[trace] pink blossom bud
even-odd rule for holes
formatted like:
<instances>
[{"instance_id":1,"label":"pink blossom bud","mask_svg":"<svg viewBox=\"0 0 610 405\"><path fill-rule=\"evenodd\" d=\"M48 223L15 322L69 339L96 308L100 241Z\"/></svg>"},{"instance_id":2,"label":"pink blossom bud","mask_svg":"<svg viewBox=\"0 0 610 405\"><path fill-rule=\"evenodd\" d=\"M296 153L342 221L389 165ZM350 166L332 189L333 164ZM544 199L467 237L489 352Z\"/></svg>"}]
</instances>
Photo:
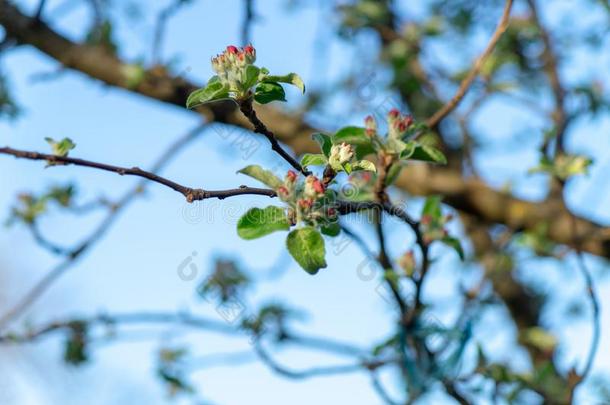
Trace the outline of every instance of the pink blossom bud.
<instances>
[{"instance_id":1,"label":"pink blossom bud","mask_svg":"<svg viewBox=\"0 0 610 405\"><path fill-rule=\"evenodd\" d=\"M280 197L287 197L289 194L289 192L287 188L283 186L280 186L277 191Z\"/></svg>"},{"instance_id":2,"label":"pink blossom bud","mask_svg":"<svg viewBox=\"0 0 610 405\"><path fill-rule=\"evenodd\" d=\"M377 125L375 119L370 115L365 118L366 135L371 136L375 135L375 134L377 130Z\"/></svg>"},{"instance_id":3,"label":"pink blossom bud","mask_svg":"<svg viewBox=\"0 0 610 405\"><path fill-rule=\"evenodd\" d=\"M325 189L323 184L317 179L315 179L313 183L313 188L317 193L322 194L324 193Z\"/></svg>"},{"instance_id":4,"label":"pink blossom bud","mask_svg":"<svg viewBox=\"0 0 610 405\"><path fill-rule=\"evenodd\" d=\"M301 199L297 201L300 207L305 209L310 208L313 204L313 200L311 199Z\"/></svg>"},{"instance_id":5,"label":"pink blossom bud","mask_svg":"<svg viewBox=\"0 0 610 405\"><path fill-rule=\"evenodd\" d=\"M391 120L394 120L400 117L400 112L398 109L394 108L390 110L388 114L388 118Z\"/></svg>"},{"instance_id":6,"label":"pink blossom bud","mask_svg":"<svg viewBox=\"0 0 610 405\"><path fill-rule=\"evenodd\" d=\"M407 116L403 119L405 120L403 120L407 128L411 126L413 124L414 120L412 116L410 115Z\"/></svg>"},{"instance_id":7,"label":"pink blossom bud","mask_svg":"<svg viewBox=\"0 0 610 405\"><path fill-rule=\"evenodd\" d=\"M292 170L288 170L286 177L287 178L289 182L293 183L296 181L297 177L297 173Z\"/></svg>"},{"instance_id":8,"label":"pink blossom bud","mask_svg":"<svg viewBox=\"0 0 610 405\"><path fill-rule=\"evenodd\" d=\"M239 52L238 48L232 45L228 45L230 46L227 46L226 51L231 54L237 54Z\"/></svg>"},{"instance_id":9,"label":"pink blossom bud","mask_svg":"<svg viewBox=\"0 0 610 405\"><path fill-rule=\"evenodd\" d=\"M394 121L393 125L396 130L400 133L402 133L406 131L407 130L407 126L403 120L396 120L398 121Z\"/></svg>"}]
</instances>

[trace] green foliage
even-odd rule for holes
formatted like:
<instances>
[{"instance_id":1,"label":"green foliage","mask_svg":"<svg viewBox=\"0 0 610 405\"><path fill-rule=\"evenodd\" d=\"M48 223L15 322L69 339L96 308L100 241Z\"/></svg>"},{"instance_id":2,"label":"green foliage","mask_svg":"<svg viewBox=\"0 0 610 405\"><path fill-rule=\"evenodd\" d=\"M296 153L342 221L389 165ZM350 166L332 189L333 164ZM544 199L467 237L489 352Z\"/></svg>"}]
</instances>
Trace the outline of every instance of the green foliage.
<instances>
[{"instance_id":1,"label":"green foliage","mask_svg":"<svg viewBox=\"0 0 610 405\"><path fill-rule=\"evenodd\" d=\"M332 138L327 135L320 133L316 133L312 135L312 139L316 141L319 145L322 153L327 159L330 155L330 152L333 144L331 139Z\"/></svg>"},{"instance_id":2,"label":"green foliage","mask_svg":"<svg viewBox=\"0 0 610 405\"><path fill-rule=\"evenodd\" d=\"M237 297L243 290L249 286L251 281L247 275L241 271L236 263L231 260L222 260L220 259L216 261L214 270L211 275L202 282L197 289L200 296L204 298L213 295L219 298L222 303L226 302L233 298Z\"/></svg>"},{"instance_id":3,"label":"green foliage","mask_svg":"<svg viewBox=\"0 0 610 405\"><path fill-rule=\"evenodd\" d=\"M72 183L65 186L54 186L41 195L37 196L32 194L26 193L19 194L17 205L13 206L11 210L11 214L7 221L7 225L12 225L14 222L19 221L29 225L33 224L39 216L43 215L47 210L48 204L52 202L64 208L68 208L72 205L76 190Z\"/></svg>"},{"instance_id":4,"label":"green foliage","mask_svg":"<svg viewBox=\"0 0 610 405\"><path fill-rule=\"evenodd\" d=\"M249 165L242 169L237 172L250 176L271 188L275 190L282 185L282 181L270 171L264 169L258 165Z\"/></svg>"},{"instance_id":5,"label":"green foliage","mask_svg":"<svg viewBox=\"0 0 610 405\"><path fill-rule=\"evenodd\" d=\"M325 165L329 162L324 154L310 154L308 153L303 155L301 159L301 165L305 167L312 166L316 166Z\"/></svg>"},{"instance_id":6,"label":"green foliage","mask_svg":"<svg viewBox=\"0 0 610 405\"><path fill-rule=\"evenodd\" d=\"M562 180L566 180L573 176L588 173L588 168L594 162L589 158L582 155L560 154L552 161L544 156L540 161L539 166L533 168L528 172L532 173L543 172L548 173Z\"/></svg>"},{"instance_id":7,"label":"green foliage","mask_svg":"<svg viewBox=\"0 0 610 405\"><path fill-rule=\"evenodd\" d=\"M254 100L260 104L265 104L269 103L273 101L286 101L284 88L280 84L273 82L262 82L256 87L254 95Z\"/></svg>"},{"instance_id":8,"label":"green foliage","mask_svg":"<svg viewBox=\"0 0 610 405\"><path fill-rule=\"evenodd\" d=\"M316 274L319 270L327 266L325 259L325 251L324 240L318 231L312 227L304 227L293 230L289 234L286 241L287 249L296 261L300 264L302 268L310 274Z\"/></svg>"},{"instance_id":9,"label":"green foliage","mask_svg":"<svg viewBox=\"0 0 610 405\"><path fill-rule=\"evenodd\" d=\"M461 240L449 235L444 226L452 219L452 215L442 215L441 200L440 196L429 196L426 200L422 210L422 214L420 224L420 230L422 231L424 242L429 243L437 240L454 249L462 261L466 257L460 241Z\"/></svg>"},{"instance_id":10,"label":"green foliage","mask_svg":"<svg viewBox=\"0 0 610 405\"><path fill-rule=\"evenodd\" d=\"M302 93L305 93L305 85L303 81L300 76L295 73L290 73L283 76L274 76L272 75L264 77L263 82L271 82L284 83L291 84L300 89Z\"/></svg>"},{"instance_id":11,"label":"green foliage","mask_svg":"<svg viewBox=\"0 0 610 405\"><path fill-rule=\"evenodd\" d=\"M263 209L257 208L252 208L243 215L238 222L237 227L238 235L242 238L248 240L259 238L277 231L286 230L290 229L290 223L287 217L284 209L274 206L269 206Z\"/></svg>"},{"instance_id":12,"label":"green foliage","mask_svg":"<svg viewBox=\"0 0 610 405\"><path fill-rule=\"evenodd\" d=\"M52 149L52 154L56 156L64 157L68 156L69 152L77 146L70 138L64 138L60 141L56 141L52 138L48 137L45 139Z\"/></svg>"},{"instance_id":13,"label":"green foliage","mask_svg":"<svg viewBox=\"0 0 610 405\"><path fill-rule=\"evenodd\" d=\"M88 323L81 321L72 321L69 325L69 330L67 338L64 345L64 361L68 364L78 366L88 361L89 358L87 350L88 336Z\"/></svg>"},{"instance_id":14,"label":"green foliage","mask_svg":"<svg viewBox=\"0 0 610 405\"><path fill-rule=\"evenodd\" d=\"M221 83L218 76L213 76L205 87L196 90L189 95L186 105L190 109L209 102L223 100L229 98L229 87L225 84Z\"/></svg>"},{"instance_id":15,"label":"green foliage","mask_svg":"<svg viewBox=\"0 0 610 405\"><path fill-rule=\"evenodd\" d=\"M415 160L443 164L447 164L446 158L442 152L432 146L428 145L423 145L418 143L414 141L410 141L405 143L405 147L400 152L400 158L403 160Z\"/></svg>"},{"instance_id":16,"label":"green foliage","mask_svg":"<svg viewBox=\"0 0 610 405\"><path fill-rule=\"evenodd\" d=\"M231 99L239 103L252 98L259 104L265 104L275 101L286 101L284 89L280 83L284 83L294 85L304 93L305 86L300 76L295 73L290 73L286 75L270 75L268 69L255 66L256 56L256 51L250 44L241 49L234 46L228 46L224 52L212 59L212 66L217 74L211 78L205 87L196 90L190 94L187 100L187 108L192 108L207 103L220 100Z\"/></svg>"}]
</instances>

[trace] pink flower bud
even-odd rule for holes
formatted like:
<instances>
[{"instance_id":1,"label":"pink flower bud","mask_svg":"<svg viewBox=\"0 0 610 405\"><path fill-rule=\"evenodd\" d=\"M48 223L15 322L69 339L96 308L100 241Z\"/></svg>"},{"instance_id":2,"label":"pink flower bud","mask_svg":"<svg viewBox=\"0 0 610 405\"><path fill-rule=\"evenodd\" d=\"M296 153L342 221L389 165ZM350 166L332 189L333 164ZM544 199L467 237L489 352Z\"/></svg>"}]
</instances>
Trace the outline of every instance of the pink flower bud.
<instances>
[{"instance_id":1,"label":"pink flower bud","mask_svg":"<svg viewBox=\"0 0 610 405\"><path fill-rule=\"evenodd\" d=\"M375 119L370 115L365 118L366 135L370 136L374 136L377 130L377 125Z\"/></svg>"},{"instance_id":2,"label":"pink flower bud","mask_svg":"<svg viewBox=\"0 0 610 405\"><path fill-rule=\"evenodd\" d=\"M317 193L322 194L324 193L325 189L323 184L317 179L315 179L312 185L313 185L313 188Z\"/></svg>"},{"instance_id":3,"label":"pink flower bud","mask_svg":"<svg viewBox=\"0 0 610 405\"><path fill-rule=\"evenodd\" d=\"M288 180L288 181L292 183L296 181L297 177L297 173L292 170L288 170L286 177Z\"/></svg>"},{"instance_id":4,"label":"pink flower bud","mask_svg":"<svg viewBox=\"0 0 610 405\"><path fill-rule=\"evenodd\" d=\"M237 54L239 52L238 48L232 45L228 45L230 46L227 46L226 51L231 54Z\"/></svg>"},{"instance_id":5,"label":"pink flower bud","mask_svg":"<svg viewBox=\"0 0 610 405\"><path fill-rule=\"evenodd\" d=\"M280 197L287 197L289 194L289 192L287 188L283 186L280 186L278 189L278 193Z\"/></svg>"},{"instance_id":6,"label":"pink flower bud","mask_svg":"<svg viewBox=\"0 0 610 405\"><path fill-rule=\"evenodd\" d=\"M249 55L254 55L255 53L255 48L250 44L248 44L248 45L244 47L244 52Z\"/></svg>"},{"instance_id":7,"label":"pink flower bud","mask_svg":"<svg viewBox=\"0 0 610 405\"><path fill-rule=\"evenodd\" d=\"M327 209L327 216L331 217L335 217L337 214L337 210L335 208L331 207Z\"/></svg>"},{"instance_id":8,"label":"pink flower bud","mask_svg":"<svg viewBox=\"0 0 610 405\"><path fill-rule=\"evenodd\" d=\"M305 209L310 208L313 204L313 200L309 199L302 199L298 200L299 207L300 206Z\"/></svg>"},{"instance_id":9,"label":"pink flower bud","mask_svg":"<svg viewBox=\"0 0 610 405\"><path fill-rule=\"evenodd\" d=\"M392 120L396 119L400 117L400 112L398 109L394 108L390 110L388 114L388 118Z\"/></svg>"},{"instance_id":10,"label":"pink flower bud","mask_svg":"<svg viewBox=\"0 0 610 405\"><path fill-rule=\"evenodd\" d=\"M398 120L394 122L393 125L396 130L401 133L405 132L407 130L407 126L403 120Z\"/></svg>"},{"instance_id":11,"label":"pink flower bud","mask_svg":"<svg viewBox=\"0 0 610 405\"><path fill-rule=\"evenodd\" d=\"M410 115L409 115L405 117L403 121L405 124L407 128L411 126L413 124L414 120L412 116Z\"/></svg>"}]
</instances>

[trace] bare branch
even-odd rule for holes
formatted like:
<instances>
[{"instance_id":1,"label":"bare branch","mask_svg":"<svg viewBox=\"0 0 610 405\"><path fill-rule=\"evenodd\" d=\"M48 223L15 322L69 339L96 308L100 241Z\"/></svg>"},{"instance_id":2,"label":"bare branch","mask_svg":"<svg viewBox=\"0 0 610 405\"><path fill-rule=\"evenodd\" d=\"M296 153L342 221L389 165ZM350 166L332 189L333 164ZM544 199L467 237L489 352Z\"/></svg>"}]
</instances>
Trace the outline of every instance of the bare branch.
<instances>
[{"instance_id":1,"label":"bare branch","mask_svg":"<svg viewBox=\"0 0 610 405\"><path fill-rule=\"evenodd\" d=\"M506 0L502 16L487 46L481 55L475 61L472 68L466 77L462 81L456 93L451 100L447 103L425 122L431 128L436 126L452 111L457 107L478 75L485 62L492 53L499 40L508 27L509 23L510 12L513 4L513 0Z\"/></svg>"},{"instance_id":2,"label":"bare branch","mask_svg":"<svg viewBox=\"0 0 610 405\"><path fill-rule=\"evenodd\" d=\"M122 196L116 203L111 205L111 208L105 218L101 221L96 229L86 239L73 249L66 259L52 269L40 280L11 308L6 312L0 316L0 330L4 328L9 322L15 319L20 315L34 302L59 278L78 261L78 259L102 238L118 218L118 216L137 196L141 195L147 184L147 180L143 180ZM186 146L190 142L198 137L205 126L199 125L174 142L158 159L151 170L153 172L157 172L164 168L174 156Z\"/></svg>"},{"instance_id":3,"label":"bare branch","mask_svg":"<svg viewBox=\"0 0 610 405\"><path fill-rule=\"evenodd\" d=\"M271 197L276 195L273 190L242 186L238 188L234 189L210 191L199 188L193 188L187 187L153 173L141 169L137 167L128 168L80 159L28 151L19 150L8 147L0 148L0 154L11 155L15 157L24 159L46 161L50 164L54 164L73 165L92 168L116 173L120 175L130 175L140 177L161 184L174 190L185 196L188 202L214 198L222 199L235 196L248 194L253 195L261 195Z\"/></svg>"},{"instance_id":4,"label":"bare branch","mask_svg":"<svg viewBox=\"0 0 610 405\"><path fill-rule=\"evenodd\" d=\"M239 101L239 105L240 109L254 127L254 132L258 133L266 137L271 144L273 150L276 152L293 167L298 171L304 175L307 176L312 173L303 168L298 161L297 161L288 153L282 148L273 132L268 129L258 117L253 107L251 98Z\"/></svg>"}]
</instances>

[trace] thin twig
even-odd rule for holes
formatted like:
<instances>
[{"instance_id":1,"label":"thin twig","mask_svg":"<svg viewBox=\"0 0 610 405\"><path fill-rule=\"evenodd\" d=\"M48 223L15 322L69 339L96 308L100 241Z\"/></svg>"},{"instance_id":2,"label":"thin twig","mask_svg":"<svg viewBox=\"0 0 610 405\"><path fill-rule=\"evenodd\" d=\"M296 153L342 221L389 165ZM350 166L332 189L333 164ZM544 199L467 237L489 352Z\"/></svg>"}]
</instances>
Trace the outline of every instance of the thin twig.
<instances>
[{"instance_id":1,"label":"thin twig","mask_svg":"<svg viewBox=\"0 0 610 405\"><path fill-rule=\"evenodd\" d=\"M601 334L600 309L599 299L596 292L593 278L585 263L583 255L581 251L577 251L577 259L580 270L585 280L587 292L593 310L592 319L592 323L593 335L589 353L583 370L580 374L580 382L584 381L589 374L592 368L598 348Z\"/></svg>"},{"instance_id":2,"label":"thin twig","mask_svg":"<svg viewBox=\"0 0 610 405\"><path fill-rule=\"evenodd\" d=\"M34 302L58 279L70 268L77 262L79 258L100 240L106 233L118 218L118 216L137 196L141 195L147 184L147 180L142 180L135 187L124 194L116 203L112 205L105 218L100 222L98 226L86 239L73 249L71 253L67 258L52 269L40 280L11 308L6 312L0 316L0 330L4 327L11 321L16 318L21 314ZM158 159L151 170L153 172L157 172L164 168L174 156L199 135L205 127L206 124L198 126L174 142Z\"/></svg>"},{"instance_id":3,"label":"thin twig","mask_svg":"<svg viewBox=\"0 0 610 405\"><path fill-rule=\"evenodd\" d=\"M454 110L461 101L476 78L484 64L492 53L499 40L508 27L509 23L510 13L513 4L513 0L506 0L502 16L498 25L483 53L478 57L469 73L462 81L456 93L449 102L448 102L432 116L426 122L427 126L432 128L438 125L450 112Z\"/></svg>"},{"instance_id":4,"label":"thin twig","mask_svg":"<svg viewBox=\"0 0 610 405\"><path fill-rule=\"evenodd\" d=\"M151 172L143 170L138 167L127 168L76 158L19 150L8 147L0 148L0 154L11 155L17 158L46 161L50 164L56 164L73 165L92 168L116 173L120 175L131 175L143 178L161 184L174 190L185 196L188 202L214 198L222 199L235 196L248 194L253 195L260 195L274 197L275 193L273 190L241 186L241 187L234 189L210 191L199 188L192 188L182 185Z\"/></svg>"},{"instance_id":5,"label":"thin twig","mask_svg":"<svg viewBox=\"0 0 610 405\"><path fill-rule=\"evenodd\" d=\"M344 374L369 370L376 370L386 365L396 362L396 359L367 361L363 361L351 364L321 367L313 367L308 369L298 370L292 370L280 364L263 348L261 344L257 342L254 346L254 350L265 365L278 374L291 379L303 379L322 376Z\"/></svg>"},{"instance_id":6,"label":"thin twig","mask_svg":"<svg viewBox=\"0 0 610 405\"><path fill-rule=\"evenodd\" d=\"M243 0L244 4L244 19L242 25L242 29L241 36L242 44L245 45L251 42L251 28L255 17L254 10L254 0Z\"/></svg>"},{"instance_id":7,"label":"thin twig","mask_svg":"<svg viewBox=\"0 0 610 405\"><path fill-rule=\"evenodd\" d=\"M268 129L259 119L253 107L251 98L240 100L239 105L241 111L254 127L254 132L265 136L271 144L272 149L277 153L294 168L301 173L306 176L310 175L311 173L303 168L298 161L297 161L288 153L283 149L277 140L273 132Z\"/></svg>"}]
</instances>

